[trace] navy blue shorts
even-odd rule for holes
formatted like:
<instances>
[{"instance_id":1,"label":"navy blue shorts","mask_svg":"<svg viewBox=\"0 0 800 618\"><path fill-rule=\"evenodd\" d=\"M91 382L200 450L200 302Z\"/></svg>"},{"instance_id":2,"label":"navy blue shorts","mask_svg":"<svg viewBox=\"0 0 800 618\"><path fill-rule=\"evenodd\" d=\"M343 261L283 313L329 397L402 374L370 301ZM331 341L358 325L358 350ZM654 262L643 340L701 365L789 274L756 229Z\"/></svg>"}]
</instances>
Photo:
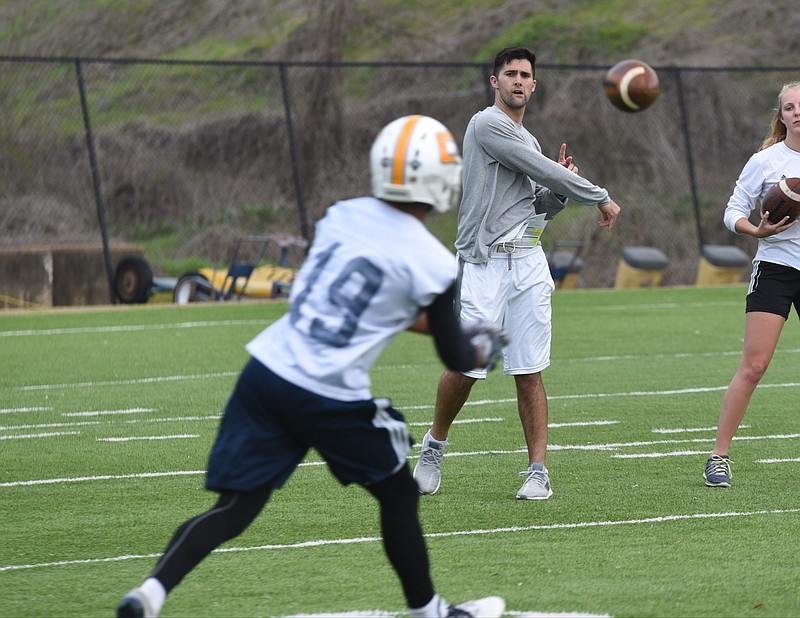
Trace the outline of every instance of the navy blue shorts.
<instances>
[{"instance_id":1,"label":"navy blue shorts","mask_svg":"<svg viewBox=\"0 0 800 618\"><path fill-rule=\"evenodd\" d=\"M343 484L355 483L365 485L381 481L395 473L404 465L413 443L402 415L385 399L344 402L319 396L296 386L279 377L252 357L243 370L227 403L209 460L206 481L206 488L216 491L227 490L250 491L263 487L278 488L282 486L313 447L324 458L334 476Z\"/></svg>"},{"instance_id":2,"label":"navy blue shorts","mask_svg":"<svg viewBox=\"0 0 800 618\"><path fill-rule=\"evenodd\" d=\"M758 260L754 267L746 301L746 312L765 312L779 315L787 320L792 306L800 317L800 271L787 266Z\"/></svg>"}]
</instances>

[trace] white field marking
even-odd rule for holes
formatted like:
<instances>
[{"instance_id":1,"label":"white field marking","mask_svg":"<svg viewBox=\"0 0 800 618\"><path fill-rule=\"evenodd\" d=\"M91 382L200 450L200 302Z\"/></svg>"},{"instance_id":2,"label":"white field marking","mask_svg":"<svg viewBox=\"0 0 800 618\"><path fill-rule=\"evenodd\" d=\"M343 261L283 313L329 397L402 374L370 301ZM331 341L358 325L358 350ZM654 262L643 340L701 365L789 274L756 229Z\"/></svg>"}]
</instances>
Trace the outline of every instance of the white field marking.
<instances>
[{"instance_id":1,"label":"white field marking","mask_svg":"<svg viewBox=\"0 0 800 618\"><path fill-rule=\"evenodd\" d=\"M473 423L496 422L502 422L506 419L498 417L493 418L481 418L471 419L457 420L453 421L453 424L469 424ZM426 426L430 425L430 422L426 421L424 422L413 422L406 423L410 426Z\"/></svg>"},{"instance_id":2,"label":"white field marking","mask_svg":"<svg viewBox=\"0 0 800 618\"><path fill-rule=\"evenodd\" d=\"M669 439L649 441L638 441L622 443L595 444L587 445L558 445L548 446L548 450L618 450L623 448L645 446L673 444L680 444L703 443L714 442L714 437L707 438L681 439ZM734 436L733 441L739 441L773 440L784 439L795 439L800 438L800 433L792 434L776 434L757 436Z\"/></svg>"},{"instance_id":3,"label":"white field marking","mask_svg":"<svg viewBox=\"0 0 800 618\"><path fill-rule=\"evenodd\" d=\"M202 380L216 378L230 377L239 375L240 371L228 371L205 374L182 375L124 380L72 383L19 386L16 390L26 391L55 389L62 388L93 388L107 386L134 385L139 384L150 384L154 383L191 380Z\"/></svg>"},{"instance_id":4,"label":"white field marking","mask_svg":"<svg viewBox=\"0 0 800 618\"><path fill-rule=\"evenodd\" d=\"M715 301L712 302L668 303L652 303L625 305L604 305L593 307L593 311L612 311L627 310L650 309L672 309L688 307L692 308L732 306L736 307L741 306L741 301Z\"/></svg>"},{"instance_id":5,"label":"white field marking","mask_svg":"<svg viewBox=\"0 0 800 618\"><path fill-rule=\"evenodd\" d=\"M701 387L682 389L676 389L657 391L635 391L615 393L598 393L567 395L548 396L548 400L571 399L599 398L622 397L653 396L692 394L727 390L728 385L723 386L709 387ZM790 383L766 384L759 384L759 388L789 388L800 387L800 382L788 382ZM509 401L516 401L515 397Z\"/></svg>"},{"instance_id":6,"label":"white field marking","mask_svg":"<svg viewBox=\"0 0 800 618\"><path fill-rule=\"evenodd\" d=\"M97 441L114 442L145 441L167 440L180 439L195 439L201 436L198 434L179 434L175 435L144 436L132 437L120 437L100 438L96 438Z\"/></svg>"},{"instance_id":7,"label":"white field marking","mask_svg":"<svg viewBox=\"0 0 800 618\"><path fill-rule=\"evenodd\" d=\"M441 538L541 531L564 530L631 525L666 523L695 520L772 515L795 514L800 513L800 508L769 509L750 511L737 511L713 513L680 514L638 519L620 520L605 520L568 523L505 527L489 529L459 530L454 531L423 534L428 538ZM382 537L355 537L339 539L322 539L284 544L267 544L258 546L217 548L211 553L235 553L256 551L312 548L335 545L346 545L366 543L382 543ZM0 572L81 564L93 564L138 559L149 559L158 558L162 554L140 554L101 558L95 558L15 565L0 565Z\"/></svg>"},{"instance_id":8,"label":"white field marking","mask_svg":"<svg viewBox=\"0 0 800 618\"><path fill-rule=\"evenodd\" d=\"M400 611L396 610L390 611L373 609L375 610L355 610L344 612L307 613L290 615L283 616L282 618L394 618L398 616L405 615L406 611ZM611 618L610 614L600 614L577 612L561 612L513 611L506 609L503 614L505 616L515 616L521 618Z\"/></svg>"},{"instance_id":9,"label":"white field marking","mask_svg":"<svg viewBox=\"0 0 800 618\"><path fill-rule=\"evenodd\" d=\"M32 330L6 331L0 332L0 337L41 336L100 333L121 332L128 332L196 328L248 325L257 325L266 326L275 320L222 320L220 321L203 321L161 324L139 325L107 326L67 328Z\"/></svg>"},{"instance_id":10,"label":"white field marking","mask_svg":"<svg viewBox=\"0 0 800 618\"><path fill-rule=\"evenodd\" d=\"M554 357L553 363L580 362L623 361L631 360L675 358L709 358L731 356L741 356L741 349L736 350L709 352L685 352L650 354L633 354L607 355L583 357ZM377 365L374 369L375 371L384 370L412 369L418 367L418 365L398 364L400 365ZM780 349L776 350L775 354L796 354L800 353L800 348L791 348L789 349Z\"/></svg>"},{"instance_id":11,"label":"white field marking","mask_svg":"<svg viewBox=\"0 0 800 618\"><path fill-rule=\"evenodd\" d=\"M174 471L172 472L163 472L143 473L124 475L76 477L4 482L0 483L0 487L13 487L44 484L53 484L96 481L115 479L149 478L167 476L205 474L205 471ZM627 447L636 446L713 442L713 438L701 439L664 440L641 442L583 445L549 445L548 449L557 450L612 451ZM527 453L526 448L511 450L494 450L446 453L444 457L464 457L490 455L503 455ZM747 441L769 439L787 439L800 438L800 434L787 434L785 435L753 436L734 436L733 441ZM325 461L310 461L301 463L299 467L313 467L326 465ZM409 454L409 460L418 456L414 454Z\"/></svg>"},{"instance_id":12,"label":"white field marking","mask_svg":"<svg viewBox=\"0 0 800 618\"><path fill-rule=\"evenodd\" d=\"M692 352L648 354L633 354L611 355L605 355L589 357L567 357L554 359L553 363L578 362L622 361L633 360L649 360L671 358L685 358L702 357L741 356L741 350L725 351L698 353ZM782 350L782 352L800 352L800 348L795 350Z\"/></svg>"},{"instance_id":13,"label":"white field marking","mask_svg":"<svg viewBox=\"0 0 800 618\"><path fill-rule=\"evenodd\" d=\"M649 441L639 441L619 443L562 445L556 444L548 445L548 450L616 451L624 448L660 445L704 443L714 443L714 437L707 438L683 439L669 439ZM527 448L508 450L493 450L462 452L451 452L445 453L444 457L462 457L488 455L501 455L527 453ZM734 436L733 441L775 440L773 439L795 439L800 438L800 433L796 434L777 434L761 436Z\"/></svg>"},{"instance_id":14,"label":"white field marking","mask_svg":"<svg viewBox=\"0 0 800 618\"><path fill-rule=\"evenodd\" d=\"M81 422L35 424L8 426L0 426L0 431L7 431L25 429L35 429L58 428L84 426L95 425L99 425L101 421L85 421Z\"/></svg>"},{"instance_id":15,"label":"white field marking","mask_svg":"<svg viewBox=\"0 0 800 618\"><path fill-rule=\"evenodd\" d=\"M375 609L371 610L356 610L340 612L308 613L282 616L282 618L369 618L373 617L378 618L395 618L405 612L398 611L389 611Z\"/></svg>"},{"instance_id":16,"label":"white field marking","mask_svg":"<svg viewBox=\"0 0 800 618\"><path fill-rule=\"evenodd\" d=\"M143 423L168 422L198 421L209 420L218 420L221 418L221 414L217 414L213 415L177 417L151 418L145 419L137 418L124 420L123 422L130 424Z\"/></svg>"},{"instance_id":17,"label":"white field marking","mask_svg":"<svg viewBox=\"0 0 800 618\"><path fill-rule=\"evenodd\" d=\"M24 481L17 481L0 483L0 487L13 487L73 483L96 481L163 477L176 476L182 476L201 475L205 474L205 470L197 471L179 471L163 472L141 473L121 475L106 475L82 477L74 477L47 479Z\"/></svg>"},{"instance_id":18,"label":"white field marking","mask_svg":"<svg viewBox=\"0 0 800 618\"><path fill-rule=\"evenodd\" d=\"M172 417L139 419L125 419L124 422L129 424L152 423L198 421L210 420L217 421L222 417L219 413L214 415L200 416ZM19 429L32 429L79 426L98 425L101 421L86 421L85 422L55 423L0 426L0 431ZM550 423L547 427L552 428L579 426L597 426L618 424L620 421L610 420L604 421L571 422L561 423ZM463 424L487 422L501 422L507 419L495 417L489 418L456 420L453 424ZM427 426L430 422L416 422L407 424L411 426ZM92 415L92 413L71 413L64 416ZM141 410L153 411L148 408Z\"/></svg>"},{"instance_id":19,"label":"white field marking","mask_svg":"<svg viewBox=\"0 0 800 618\"><path fill-rule=\"evenodd\" d=\"M175 476L181 476L202 475L206 474L206 470L199 470L197 471L180 471L158 472L137 473L121 475L104 475L80 477L73 477L19 481L0 482L0 487L14 487L57 484L101 481L108 480L119 480L145 478L153 478ZM311 461L299 464L299 467L313 467L326 465L325 461Z\"/></svg>"},{"instance_id":20,"label":"white field marking","mask_svg":"<svg viewBox=\"0 0 800 618\"><path fill-rule=\"evenodd\" d=\"M130 408L132 409L112 410L105 410L87 411L63 413L61 415L65 417L86 417L110 415L117 415L136 414L146 412L152 412L156 410L153 408Z\"/></svg>"},{"instance_id":21,"label":"white field marking","mask_svg":"<svg viewBox=\"0 0 800 618\"><path fill-rule=\"evenodd\" d=\"M549 423L547 428L575 427L582 426L598 426L618 424L620 421L612 420L602 420L600 421L585 421L558 423ZM484 422L500 422L507 419L502 418L481 418L477 419L454 420L453 424L481 423ZM425 420L424 422L412 422L406 423L410 426L427 426L431 423Z\"/></svg>"},{"instance_id":22,"label":"white field marking","mask_svg":"<svg viewBox=\"0 0 800 618\"><path fill-rule=\"evenodd\" d=\"M10 435L0 436L0 440L30 439L50 437L56 437L70 435L80 435L81 431L74 431L70 432L54 432L31 434Z\"/></svg>"},{"instance_id":23,"label":"white field marking","mask_svg":"<svg viewBox=\"0 0 800 618\"><path fill-rule=\"evenodd\" d=\"M56 423L48 423L21 425L12 425L0 426L0 431L7 431L23 429L36 429L57 428L99 425L105 421L95 421L83 421ZM130 424L170 422L200 421L207 420L211 420L218 421L222 415L212 415L210 416L195 416L148 419L126 419L122 422ZM109 420L104 422L109 425Z\"/></svg>"},{"instance_id":24,"label":"white field marking","mask_svg":"<svg viewBox=\"0 0 800 618\"><path fill-rule=\"evenodd\" d=\"M726 390L729 385L713 387L703 387L684 389L675 389L659 391L634 391L614 393L594 393L547 396L548 401L570 399L585 399L600 398L673 395L720 391ZM516 397L508 398L467 401L464 406L472 406L493 405L507 403L516 403ZM800 386L800 383L786 383L784 384L760 384L759 388L782 387L793 387ZM404 410L426 410L435 408L433 404L415 406L405 406Z\"/></svg>"},{"instance_id":25,"label":"white field marking","mask_svg":"<svg viewBox=\"0 0 800 618\"><path fill-rule=\"evenodd\" d=\"M553 423L548 423L548 428L574 427L585 426L602 426L619 424L620 421L614 420L602 420L598 421L579 421L575 422Z\"/></svg>"},{"instance_id":26,"label":"white field marking","mask_svg":"<svg viewBox=\"0 0 800 618\"><path fill-rule=\"evenodd\" d=\"M610 456L613 458L629 459L648 458L657 458L673 456L701 455L708 454L707 450L700 451L684 450L682 451L676 451L657 453L624 454L615 454Z\"/></svg>"},{"instance_id":27,"label":"white field marking","mask_svg":"<svg viewBox=\"0 0 800 618\"><path fill-rule=\"evenodd\" d=\"M716 431L718 427L714 426L713 427L695 428L671 428L669 429L665 428L651 429L652 433L665 434L687 433L711 431ZM751 425L743 424L739 425L738 429L750 429Z\"/></svg>"},{"instance_id":28,"label":"white field marking","mask_svg":"<svg viewBox=\"0 0 800 618\"><path fill-rule=\"evenodd\" d=\"M5 414L25 412L44 411L50 411L53 409L50 407L25 407L21 408L8 408L0 409L0 414Z\"/></svg>"},{"instance_id":29,"label":"white field marking","mask_svg":"<svg viewBox=\"0 0 800 618\"><path fill-rule=\"evenodd\" d=\"M774 463L791 463L800 462L800 458L785 458L783 459L774 458L770 459L764 459L754 460L758 463L765 463L769 464Z\"/></svg>"},{"instance_id":30,"label":"white field marking","mask_svg":"<svg viewBox=\"0 0 800 618\"><path fill-rule=\"evenodd\" d=\"M519 616L519 618L611 618L610 614L587 614L583 612L528 612L510 611L506 610L503 614L503 616Z\"/></svg>"}]
</instances>

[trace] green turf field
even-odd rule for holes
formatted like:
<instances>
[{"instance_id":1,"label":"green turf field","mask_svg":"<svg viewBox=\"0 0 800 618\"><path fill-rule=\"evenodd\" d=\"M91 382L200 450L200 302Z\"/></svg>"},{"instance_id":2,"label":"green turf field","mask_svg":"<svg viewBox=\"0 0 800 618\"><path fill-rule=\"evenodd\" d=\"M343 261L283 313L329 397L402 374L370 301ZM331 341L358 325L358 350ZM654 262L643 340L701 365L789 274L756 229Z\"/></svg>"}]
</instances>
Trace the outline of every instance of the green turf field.
<instances>
[{"instance_id":1,"label":"green turf field","mask_svg":"<svg viewBox=\"0 0 800 618\"><path fill-rule=\"evenodd\" d=\"M800 616L798 541L800 534L800 377L797 370L800 330L794 315L732 447L733 488L712 490L703 485L702 468L712 444L721 397L736 368L742 343L744 287L561 291L555 294L552 366L544 374L550 405L549 467L555 496L541 503L514 500L527 461L514 398L513 380L497 372L476 387L451 434L440 493L420 499L437 590L453 602L496 593L506 598L509 616L552 614L631 616ZM110 616L122 594L143 580L178 524L212 505L215 496L203 491L203 470L221 410L247 355L242 345L285 311L285 304L228 304L153 306L0 314L0 616ZM376 507L362 488L341 488L313 453L247 532L207 558L168 598L162 616L386 615L405 611L399 585L382 552ZM393 343L373 370L374 394L391 397L420 441L428 425L441 366L427 337L404 333Z\"/></svg>"}]
</instances>

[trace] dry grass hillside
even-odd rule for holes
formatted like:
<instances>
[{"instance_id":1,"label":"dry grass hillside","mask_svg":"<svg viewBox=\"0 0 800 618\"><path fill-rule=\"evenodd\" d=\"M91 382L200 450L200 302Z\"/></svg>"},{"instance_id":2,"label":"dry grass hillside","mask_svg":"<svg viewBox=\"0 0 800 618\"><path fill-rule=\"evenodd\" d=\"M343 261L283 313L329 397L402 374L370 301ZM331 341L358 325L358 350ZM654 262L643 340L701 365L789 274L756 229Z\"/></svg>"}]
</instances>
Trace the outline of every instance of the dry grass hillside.
<instances>
[{"instance_id":1,"label":"dry grass hillside","mask_svg":"<svg viewBox=\"0 0 800 618\"><path fill-rule=\"evenodd\" d=\"M790 0L512 0L6 0L0 3L0 55L25 57L221 61L486 63L499 47L516 43L532 47L542 65L607 66L624 57L637 57L665 70L663 102L641 119L609 113L592 72L551 72L541 79L530 117L549 156L562 139L579 146L582 165L590 161L589 177L611 189L622 185L620 174L655 175L651 186L681 204L674 217L686 230L687 245L677 248L668 282L683 281L697 259L686 195L659 183L674 176L686 187L669 67L791 67L794 63L800 16ZM295 189L286 151L274 147L286 141L281 100L259 100L266 91L281 92L276 74L265 79L263 69L219 71L134 64L113 70L88 68L104 197L113 234L135 232L163 271L167 261L220 255L225 244L243 229L261 229L279 213L295 212ZM347 71L299 69L292 75L299 135L315 134L315 139L300 140L300 165L312 222L324 206L347 190L362 190L364 161L347 153L362 153L378 127L392 115L422 104L427 113L443 118L458 132L485 98L474 71L460 76L414 70L372 71L350 67ZM13 109L0 123L4 141L26 155L0 157L5 188L0 196L0 239L42 235L53 238L96 232L91 191L75 162L86 146L81 124L54 120L60 114L74 115L74 73L68 63L63 76L34 63L8 65L8 69L20 69L20 77L6 76L6 109ZM728 190L736 170L764 132L775 85L728 91L715 74L695 79L688 90L702 105L691 109L698 165L719 161L704 177L719 176L719 195ZM622 242L656 243L664 238L618 236L593 261L611 264ZM654 228L633 195L627 233ZM609 160L607 147L612 142L628 150L625 165ZM41 111L40 125L20 127L20 119ZM620 140L622 127L645 137ZM215 224L207 235L196 230L208 220ZM718 229L718 214L710 214L711 229Z\"/></svg>"},{"instance_id":2,"label":"dry grass hillside","mask_svg":"<svg viewBox=\"0 0 800 618\"><path fill-rule=\"evenodd\" d=\"M791 66L799 45L796 33L800 27L800 14L792 0L620 0L319 0L28 0L4 0L0 5L0 50L5 54L24 55L281 60L410 61L485 61L498 42L531 44L543 63L609 63L624 54L634 53L652 64L690 66Z\"/></svg>"}]
</instances>

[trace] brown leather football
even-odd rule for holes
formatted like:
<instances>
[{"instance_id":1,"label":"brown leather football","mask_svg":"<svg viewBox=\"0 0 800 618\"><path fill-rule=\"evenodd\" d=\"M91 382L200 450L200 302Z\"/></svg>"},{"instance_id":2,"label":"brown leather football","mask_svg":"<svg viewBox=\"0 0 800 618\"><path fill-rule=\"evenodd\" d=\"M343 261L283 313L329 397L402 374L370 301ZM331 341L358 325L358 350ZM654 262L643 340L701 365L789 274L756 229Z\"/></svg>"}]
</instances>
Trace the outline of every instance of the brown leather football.
<instances>
[{"instance_id":1,"label":"brown leather football","mask_svg":"<svg viewBox=\"0 0 800 618\"><path fill-rule=\"evenodd\" d=\"M603 86L605 93L613 105L619 109L628 112L640 112L651 106L660 94L660 86L658 76L655 70L645 62L635 59L628 59L615 64L607 73L603 81Z\"/></svg>"},{"instance_id":2,"label":"brown leather football","mask_svg":"<svg viewBox=\"0 0 800 618\"><path fill-rule=\"evenodd\" d=\"M768 191L762 201L761 209L762 213L769 211L768 220L772 223L777 223L787 215L789 218L788 222L794 221L800 213L800 178L792 177L790 178L785 178L774 184Z\"/></svg>"}]
</instances>

